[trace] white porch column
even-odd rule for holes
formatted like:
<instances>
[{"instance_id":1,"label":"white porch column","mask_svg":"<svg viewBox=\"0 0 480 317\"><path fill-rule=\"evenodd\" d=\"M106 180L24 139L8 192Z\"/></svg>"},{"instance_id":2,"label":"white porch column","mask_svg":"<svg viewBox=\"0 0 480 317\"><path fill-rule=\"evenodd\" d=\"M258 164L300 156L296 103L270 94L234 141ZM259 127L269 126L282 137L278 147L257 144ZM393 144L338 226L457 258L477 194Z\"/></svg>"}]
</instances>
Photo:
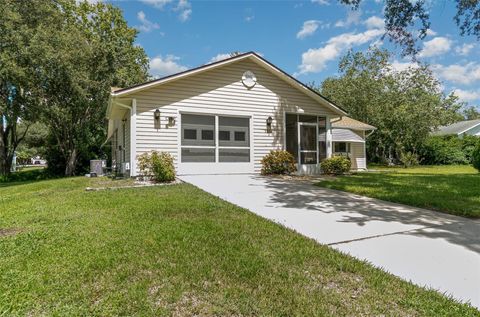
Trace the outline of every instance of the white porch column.
<instances>
[{"instance_id":1,"label":"white porch column","mask_svg":"<svg viewBox=\"0 0 480 317\"><path fill-rule=\"evenodd\" d=\"M132 99L132 105L130 111L130 176L133 177L137 175L136 156L136 111L137 113L136 106L136 99Z\"/></svg>"},{"instance_id":2,"label":"white porch column","mask_svg":"<svg viewBox=\"0 0 480 317\"><path fill-rule=\"evenodd\" d=\"M326 154L327 158L333 157L332 156L332 136L331 119L328 115L326 118Z\"/></svg>"}]
</instances>

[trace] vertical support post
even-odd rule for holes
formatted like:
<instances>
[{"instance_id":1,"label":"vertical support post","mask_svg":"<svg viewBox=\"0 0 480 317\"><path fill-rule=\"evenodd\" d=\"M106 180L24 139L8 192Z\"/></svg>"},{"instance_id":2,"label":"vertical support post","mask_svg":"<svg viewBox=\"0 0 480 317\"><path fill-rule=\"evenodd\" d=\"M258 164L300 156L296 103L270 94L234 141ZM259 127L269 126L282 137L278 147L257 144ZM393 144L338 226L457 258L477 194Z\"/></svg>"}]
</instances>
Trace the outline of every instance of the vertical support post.
<instances>
[{"instance_id":1,"label":"vertical support post","mask_svg":"<svg viewBox=\"0 0 480 317\"><path fill-rule=\"evenodd\" d=\"M326 154L327 158L333 157L332 156L332 131L330 118L328 115L326 118Z\"/></svg>"},{"instance_id":2,"label":"vertical support post","mask_svg":"<svg viewBox=\"0 0 480 317\"><path fill-rule=\"evenodd\" d=\"M132 105L130 111L130 176L134 178L137 174L136 153L136 115L137 111L136 98L132 99Z\"/></svg>"},{"instance_id":3,"label":"vertical support post","mask_svg":"<svg viewBox=\"0 0 480 317\"><path fill-rule=\"evenodd\" d=\"M219 116L217 115L215 115L214 135L215 139L215 163L219 163Z\"/></svg>"}]
</instances>

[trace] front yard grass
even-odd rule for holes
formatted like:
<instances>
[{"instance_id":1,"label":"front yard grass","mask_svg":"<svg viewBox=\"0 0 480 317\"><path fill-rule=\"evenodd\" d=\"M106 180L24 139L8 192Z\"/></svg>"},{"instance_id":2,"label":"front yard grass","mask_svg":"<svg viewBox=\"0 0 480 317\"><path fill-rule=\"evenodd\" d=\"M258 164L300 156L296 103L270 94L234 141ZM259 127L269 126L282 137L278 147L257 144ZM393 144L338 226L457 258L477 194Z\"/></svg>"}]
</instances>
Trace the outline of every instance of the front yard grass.
<instances>
[{"instance_id":1,"label":"front yard grass","mask_svg":"<svg viewBox=\"0 0 480 317\"><path fill-rule=\"evenodd\" d=\"M208 316L260 316L480 316L478 310L450 299L436 292L415 286L362 262L299 235L187 184L155 187L86 192L85 187L93 187L105 179L68 178L51 180L0 184L0 230L0 261L0 316L185 316L197 315Z\"/></svg>"},{"instance_id":2,"label":"front yard grass","mask_svg":"<svg viewBox=\"0 0 480 317\"><path fill-rule=\"evenodd\" d=\"M372 167L373 172L361 172L350 175L325 179L318 183L319 186L340 190L375 198L444 212L457 215L475 218L480 218L480 174L471 166L422 166L407 168Z\"/></svg>"}]
</instances>

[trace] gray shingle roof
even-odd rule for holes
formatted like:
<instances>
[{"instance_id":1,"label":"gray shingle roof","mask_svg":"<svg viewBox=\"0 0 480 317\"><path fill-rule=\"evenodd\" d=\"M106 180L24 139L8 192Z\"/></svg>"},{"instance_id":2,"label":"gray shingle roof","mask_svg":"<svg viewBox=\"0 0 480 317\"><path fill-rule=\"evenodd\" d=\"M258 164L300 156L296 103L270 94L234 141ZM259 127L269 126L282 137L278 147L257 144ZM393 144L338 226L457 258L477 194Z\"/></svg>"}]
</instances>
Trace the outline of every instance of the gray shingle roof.
<instances>
[{"instance_id":1,"label":"gray shingle roof","mask_svg":"<svg viewBox=\"0 0 480 317\"><path fill-rule=\"evenodd\" d=\"M335 128L344 128L356 130L373 130L377 129L375 127L362 122L346 116L342 116L340 120L336 120L332 121L332 127Z\"/></svg>"},{"instance_id":2,"label":"gray shingle roof","mask_svg":"<svg viewBox=\"0 0 480 317\"><path fill-rule=\"evenodd\" d=\"M445 135L460 134L471 129L472 128L478 125L480 125L480 119L476 119L478 120L470 120L457 122L450 125L440 127L434 132L431 134L438 135Z\"/></svg>"}]
</instances>

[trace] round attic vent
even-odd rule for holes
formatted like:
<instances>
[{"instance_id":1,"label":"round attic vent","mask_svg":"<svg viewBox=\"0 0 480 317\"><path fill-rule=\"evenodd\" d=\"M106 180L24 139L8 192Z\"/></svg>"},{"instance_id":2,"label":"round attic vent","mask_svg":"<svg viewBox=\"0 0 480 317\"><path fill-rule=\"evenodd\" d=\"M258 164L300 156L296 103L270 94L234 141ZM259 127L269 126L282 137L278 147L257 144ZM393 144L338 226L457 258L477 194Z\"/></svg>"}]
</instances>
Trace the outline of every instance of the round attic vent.
<instances>
[{"instance_id":1,"label":"round attic vent","mask_svg":"<svg viewBox=\"0 0 480 317\"><path fill-rule=\"evenodd\" d=\"M242 78L242 82L247 88L251 88L254 87L257 81L256 77L254 73L250 71L246 71L243 75Z\"/></svg>"}]
</instances>

